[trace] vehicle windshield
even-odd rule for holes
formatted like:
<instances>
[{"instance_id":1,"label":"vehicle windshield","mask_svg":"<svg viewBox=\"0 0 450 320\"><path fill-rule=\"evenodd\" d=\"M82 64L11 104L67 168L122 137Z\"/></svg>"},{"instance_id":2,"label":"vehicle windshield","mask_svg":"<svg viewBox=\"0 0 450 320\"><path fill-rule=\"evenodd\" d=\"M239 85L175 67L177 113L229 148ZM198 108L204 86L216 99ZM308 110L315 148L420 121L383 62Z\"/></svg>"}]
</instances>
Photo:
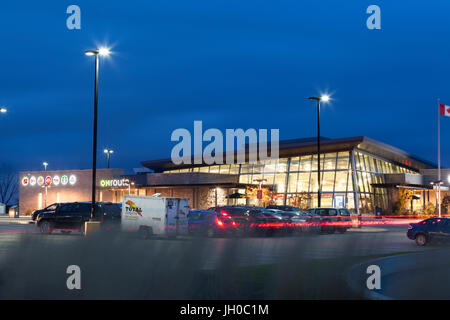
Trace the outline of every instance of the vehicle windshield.
<instances>
[{"instance_id":1,"label":"vehicle windshield","mask_svg":"<svg viewBox=\"0 0 450 320\"><path fill-rule=\"evenodd\" d=\"M57 206L57 204L53 204L51 205L44 209L47 210L56 210Z\"/></svg>"}]
</instances>

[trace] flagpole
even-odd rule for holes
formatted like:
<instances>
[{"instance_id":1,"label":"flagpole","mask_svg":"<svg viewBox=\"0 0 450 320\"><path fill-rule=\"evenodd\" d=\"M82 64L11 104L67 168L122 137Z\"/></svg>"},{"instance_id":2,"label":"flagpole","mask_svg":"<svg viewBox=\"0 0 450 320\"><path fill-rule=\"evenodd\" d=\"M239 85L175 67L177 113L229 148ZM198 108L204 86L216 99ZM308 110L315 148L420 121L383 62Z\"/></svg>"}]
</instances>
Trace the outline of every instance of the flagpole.
<instances>
[{"instance_id":1,"label":"flagpole","mask_svg":"<svg viewBox=\"0 0 450 320\"><path fill-rule=\"evenodd\" d=\"M440 218L441 216L441 194L440 190L441 178L441 173L440 154L440 117L441 119L440 112L440 99L438 99L438 175L437 190L437 194L438 200L437 198L438 210L438 214Z\"/></svg>"}]
</instances>

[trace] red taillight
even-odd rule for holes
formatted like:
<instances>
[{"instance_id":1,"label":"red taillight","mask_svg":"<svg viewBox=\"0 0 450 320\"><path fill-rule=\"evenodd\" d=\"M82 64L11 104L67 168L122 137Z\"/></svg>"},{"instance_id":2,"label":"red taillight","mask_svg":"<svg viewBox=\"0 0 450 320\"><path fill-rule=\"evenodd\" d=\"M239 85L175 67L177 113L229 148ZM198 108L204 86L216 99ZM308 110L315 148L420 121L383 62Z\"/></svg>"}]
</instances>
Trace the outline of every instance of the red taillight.
<instances>
[{"instance_id":1,"label":"red taillight","mask_svg":"<svg viewBox=\"0 0 450 320\"><path fill-rule=\"evenodd\" d=\"M232 226L236 227L238 224L234 221L232 221Z\"/></svg>"},{"instance_id":2,"label":"red taillight","mask_svg":"<svg viewBox=\"0 0 450 320\"><path fill-rule=\"evenodd\" d=\"M224 225L223 221L222 221L218 218L216 218L216 223L219 227L223 227Z\"/></svg>"},{"instance_id":3,"label":"red taillight","mask_svg":"<svg viewBox=\"0 0 450 320\"><path fill-rule=\"evenodd\" d=\"M228 217L229 215L227 212L223 211L221 213L222 218L223 217Z\"/></svg>"}]
</instances>

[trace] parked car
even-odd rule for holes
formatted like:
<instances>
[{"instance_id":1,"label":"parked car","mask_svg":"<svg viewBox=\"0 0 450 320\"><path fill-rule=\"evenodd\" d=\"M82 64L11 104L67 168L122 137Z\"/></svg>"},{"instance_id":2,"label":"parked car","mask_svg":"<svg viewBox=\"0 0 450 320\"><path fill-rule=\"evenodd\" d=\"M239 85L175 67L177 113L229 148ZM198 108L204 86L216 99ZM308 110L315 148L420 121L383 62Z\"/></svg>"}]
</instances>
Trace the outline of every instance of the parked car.
<instances>
[{"instance_id":1,"label":"parked car","mask_svg":"<svg viewBox=\"0 0 450 320\"><path fill-rule=\"evenodd\" d=\"M450 240L450 218L439 218L435 217L426 219L417 223L412 223L408 225L407 236L409 239L414 240L418 246L423 246L430 242L437 241L446 241Z\"/></svg>"},{"instance_id":2,"label":"parked car","mask_svg":"<svg viewBox=\"0 0 450 320\"><path fill-rule=\"evenodd\" d=\"M228 217L218 216L217 212L205 210L191 210L188 214L188 230L189 234L193 235L197 235L210 237L231 235L234 233L234 229L237 223Z\"/></svg>"},{"instance_id":3,"label":"parked car","mask_svg":"<svg viewBox=\"0 0 450 320\"><path fill-rule=\"evenodd\" d=\"M342 208L312 208L305 210L308 214L320 217L320 226L317 230L321 233L333 233L336 231L340 233L345 233L347 229L351 226L351 218L350 213L348 209Z\"/></svg>"},{"instance_id":4,"label":"parked car","mask_svg":"<svg viewBox=\"0 0 450 320\"><path fill-rule=\"evenodd\" d=\"M35 219L35 223L40 229L42 233L50 233L56 229L60 229L64 232L80 231L84 233L84 223L90 219L91 213L91 202L74 202L72 203L56 203L46 208L41 212L37 213ZM96 202L95 217L99 219L102 223L102 228L107 229L113 229L119 227L121 218L121 210L119 205L115 203L105 202Z\"/></svg>"}]
</instances>

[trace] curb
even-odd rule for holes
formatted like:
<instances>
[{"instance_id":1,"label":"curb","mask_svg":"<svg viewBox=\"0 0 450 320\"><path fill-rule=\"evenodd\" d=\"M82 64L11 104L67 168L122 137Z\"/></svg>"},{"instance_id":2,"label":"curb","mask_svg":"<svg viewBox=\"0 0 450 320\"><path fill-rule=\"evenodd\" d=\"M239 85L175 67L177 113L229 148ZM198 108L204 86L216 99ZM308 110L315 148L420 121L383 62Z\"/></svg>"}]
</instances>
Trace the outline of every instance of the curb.
<instances>
[{"instance_id":1,"label":"curb","mask_svg":"<svg viewBox=\"0 0 450 320\"><path fill-rule=\"evenodd\" d=\"M405 253L384 257L374 259L357 264L349 268L346 272L345 279L347 284L354 293L362 294L363 298L367 299L384 300L394 300L395 298L388 296L374 290L369 290L365 285L366 280L369 275L366 272L368 265L376 265L380 267L382 276L381 277L382 284L385 276L395 273L424 268L431 264L436 265L436 260L431 260L424 257L426 255L432 255L438 253L441 258L437 264L441 264L444 265L450 263L450 256L441 256L442 250L434 251L425 251ZM412 261L415 263L411 264L411 259L413 257L417 257Z\"/></svg>"},{"instance_id":2,"label":"curb","mask_svg":"<svg viewBox=\"0 0 450 320\"><path fill-rule=\"evenodd\" d=\"M366 233L375 232L386 232L389 230L382 228L378 228L366 227L368 228L362 227L364 228L351 228L346 231L351 232L368 232Z\"/></svg>"}]
</instances>

